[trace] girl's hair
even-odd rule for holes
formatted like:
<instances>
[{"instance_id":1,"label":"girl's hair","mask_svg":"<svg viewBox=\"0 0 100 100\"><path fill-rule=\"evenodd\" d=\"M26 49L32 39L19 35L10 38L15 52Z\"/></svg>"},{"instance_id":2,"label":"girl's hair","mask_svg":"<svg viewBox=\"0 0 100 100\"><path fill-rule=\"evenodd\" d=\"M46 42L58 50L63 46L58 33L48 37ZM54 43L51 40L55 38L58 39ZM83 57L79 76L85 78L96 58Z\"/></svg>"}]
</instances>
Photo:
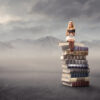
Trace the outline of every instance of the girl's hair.
<instances>
[{"instance_id":1,"label":"girl's hair","mask_svg":"<svg viewBox=\"0 0 100 100\"><path fill-rule=\"evenodd\" d=\"M72 23L72 28L75 29L75 27L73 21L69 21L68 24L67 30L68 29L70 29L69 24L70 23Z\"/></svg>"}]
</instances>

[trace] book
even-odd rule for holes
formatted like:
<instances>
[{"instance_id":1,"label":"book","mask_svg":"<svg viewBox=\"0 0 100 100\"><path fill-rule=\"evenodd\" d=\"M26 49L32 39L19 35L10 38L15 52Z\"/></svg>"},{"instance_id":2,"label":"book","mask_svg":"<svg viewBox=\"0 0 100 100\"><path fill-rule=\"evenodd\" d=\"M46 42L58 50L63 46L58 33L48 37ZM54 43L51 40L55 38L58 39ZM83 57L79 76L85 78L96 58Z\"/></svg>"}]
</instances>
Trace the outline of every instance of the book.
<instances>
[{"instance_id":1,"label":"book","mask_svg":"<svg viewBox=\"0 0 100 100\"><path fill-rule=\"evenodd\" d=\"M88 69L89 65L87 64L63 64L62 67L71 68L78 68L83 69L81 68L85 69Z\"/></svg>"},{"instance_id":2,"label":"book","mask_svg":"<svg viewBox=\"0 0 100 100\"><path fill-rule=\"evenodd\" d=\"M67 55L61 55L60 59L63 60L68 60L70 59L73 60L71 59L76 60L86 60L86 55L69 55L65 54Z\"/></svg>"},{"instance_id":3,"label":"book","mask_svg":"<svg viewBox=\"0 0 100 100\"><path fill-rule=\"evenodd\" d=\"M79 81L77 82L62 82L63 85L74 87L88 87L89 85L89 81Z\"/></svg>"},{"instance_id":4,"label":"book","mask_svg":"<svg viewBox=\"0 0 100 100\"><path fill-rule=\"evenodd\" d=\"M67 51L63 51L62 54L63 55L84 55L82 56L88 55L88 51L72 51L72 52L69 50L65 50Z\"/></svg>"},{"instance_id":5,"label":"book","mask_svg":"<svg viewBox=\"0 0 100 100\"><path fill-rule=\"evenodd\" d=\"M70 68L72 69L67 68L63 68L62 71L62 73L66 73L79 72L85 72L89 73L90 71L89 67L88 69L80 69L76 68L78 69L74 68Z\"/></svg>"},{"instance_id":6,"label":"book","mask_svg":"<svg viewBox=\"0 0 100 100\"><path fill-rule=\"evenodd\" d=\"M68 68L74 68L72 67L79 68L88 68L88 64L67 64L68 66Z\"/></svg>"},{"instance_id":7,"label":"book","mask_svg":"<svg viewBox=\"0 0 100 100\"><path fill-rule=\"evenodd\" d=\"M89 73L83 72L85 73L81 73L77 72L79 73L76 72L74 73L62 73L62 77L66 78L70 78L81 77L88 77L89 75Z\"/></svg>"},{"instance_id":8,"label":"book","mask_svg":"<svg viewBox=\"0 0 100 100\"><path fill-rule=\"evenodd\" d=\"M84 47L86 46L82 47L78 46L74 46L74 51L88 51L88 47ZM66 48L66 50L67 50L67 49Z\"/></svg>"},{"instance_id":9,"label":"book","mask_svg":"<svg viewBox=\"0 0 100 100\"><path fill-rule=\"evenodd\" d=\"M89 81L89 77L85 77L79 78L81 77L77 78L66 78L62 77L61 80L63 82L72 82L85 81Z\"/></svg>"},{"instance_id":10,"label":"book","mask_svg":"<svg viewBox=\"0 0 100 100\"><path fill-rule=\"evenodd\" d=\"M84 65L82 64L71 64L73 65L69 64L71 65L67 64L64 64L63 63L62 68L73 69L88 69L89 67L89 65L87 66L88 65L84 66L77 66L80 65Z\"/></svg>"},{"instance_id":11,"label":"book","mask_svg":"<svg viewBox=\"0 0 100 100\"><path fill-rule=\"evenodd\" d=\"M59 42L59 46L62 46L60 47L65 46L69 46L69 42ZM75 42L74 45L76 46L80 46L82 47L86 46L82 43Z\"/></svg>"},{"instance_id":12,"label":"book","mask_svg":"<svg viewBox=\"0 0 100 100\"><path fill-rule=\"evenodd\" d=\"M88 64L88 61L86 60L81 60L69 59L65 59L67 60L62 60L61 63L64 64Z\"/></svg>"},{"instance_id":13,"label":"book","mask_svg":"<svg viewBox=\"0 0 100 100\"><path fill-rule=\"evenodd\" d=\"M69 45L65 46L60 47L62 48L62 51L64 51L68 49L69 49Z\"/></svg>"},{"instance_id":14,"label":"book","mask_svg":"<svg viewBox=\"0 0 100 100\"><path fill-rule=\"evenodd\" d=\"M85 47L78 46L74 46L74 51L88 51L88 47L84 46ZM62 51L70 50L70 49L68 45L60 47L62 48Z\"/></svg>"}]
</instances>

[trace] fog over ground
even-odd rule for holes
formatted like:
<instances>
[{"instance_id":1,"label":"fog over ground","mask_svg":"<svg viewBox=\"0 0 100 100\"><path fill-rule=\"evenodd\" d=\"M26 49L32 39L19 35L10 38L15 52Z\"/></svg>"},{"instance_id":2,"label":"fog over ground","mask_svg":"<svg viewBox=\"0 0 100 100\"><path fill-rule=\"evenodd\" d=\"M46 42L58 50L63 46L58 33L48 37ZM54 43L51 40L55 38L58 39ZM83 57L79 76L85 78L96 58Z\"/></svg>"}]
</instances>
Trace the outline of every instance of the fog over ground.
<instances>
[{"instance_id":1,"label":"fog over ground","mask_svg":"<svg viewBox=\"0 0 100 100\"><path fill-rule=\"evenodd\" d=\"M60 40L54 37L48 37L50 36L42 38L41 38L37 40L21 40L21 39L5 42L0 42L0 100L35 100L33 99L42 100L63 100L61 99L66 100L66 99L71 100L90 100L88 99L95 100L99 100L100 98L100 94L99 96L100 90L100 63L99 58L100 60L100 54L99 50L100 50L98 40L95 44L94 42L82 41L87 46L89 47L89 54L87 57L89 63L90 71L90 87L72 88L65 86L62 85L61 81L61 77L62 71L60 58L61 54L61 49L58 45L58 44Z\"/></svg>"},{"instance_id":2,"label":"fog over ground","mask_svg":"<svg viewBox=\"0 0 100 100\"><path fill-rule=\"evenodd\" d=\"M62 53L61 49L62 48L58 46L58 44L60 40L54 37L48 37L50 36L42 38L41 38L37 40L18 40L10 41L6 43L5 42L6 46L2 43L2 45L0 51L0 67L1 71L6 70L16 70L20 71L24 70L39 71L51 71L60 72L61 70L61 64L60 57ZM99 44L98 42L94 44L93 43L95 42L87 42L81 41L89 47L89 55L87 57L91 71L92 72L98 71L98 73L100 69L99 65L100 63L99 61L100 57L100 51L99 53L100 47L99 49Z\"/></svg>"}]
</instances>

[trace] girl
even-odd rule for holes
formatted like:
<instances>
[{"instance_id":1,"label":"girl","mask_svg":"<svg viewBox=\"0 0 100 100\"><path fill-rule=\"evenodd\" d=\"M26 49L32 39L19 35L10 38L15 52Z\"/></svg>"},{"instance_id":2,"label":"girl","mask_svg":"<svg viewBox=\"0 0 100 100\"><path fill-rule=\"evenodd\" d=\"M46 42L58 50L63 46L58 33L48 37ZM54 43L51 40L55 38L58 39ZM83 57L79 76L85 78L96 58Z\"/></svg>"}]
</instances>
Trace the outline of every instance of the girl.
<instances>
[{"instance_id":1,"label":"girl","mask_svg":"<svg viewBox=\"0 0 100 100\"><path fill-rule=\"evenodd\" d=\"M75 34L75 29L74 25L72 21L70 21L69 20L67 29L66 34L66 41L69 42L69 47L72 52L74 49L75 36L74 38Z\"/></svg>"}]
</instances>

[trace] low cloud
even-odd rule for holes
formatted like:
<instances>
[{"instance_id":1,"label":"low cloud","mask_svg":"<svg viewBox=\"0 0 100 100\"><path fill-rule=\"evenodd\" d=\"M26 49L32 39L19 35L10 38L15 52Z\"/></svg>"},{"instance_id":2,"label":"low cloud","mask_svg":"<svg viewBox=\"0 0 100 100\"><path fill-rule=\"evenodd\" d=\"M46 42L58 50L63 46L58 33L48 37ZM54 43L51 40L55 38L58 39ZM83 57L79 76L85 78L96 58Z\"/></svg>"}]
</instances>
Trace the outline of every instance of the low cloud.
<instances>
[{"instance_id":1,"label":"low cloud","mask_svg":"<svg viewBox=\"0 0 100 100\"><path fill-rule=\"evenodd\" d=\"M69 0L39 0L35 1L31 0L9 0L5 1L7 2L0 0L0 16L1 21L0 28L0 40L4 41L11 40L19 38L24 39L28 38L29 39L34 39L42 37L49 35L59 37L60 39L64 39L65 37L65 33L67 25L68 20L73 20L76 26L77 37L80 39L81 40L88 40L99 39L99 33L98 33L100 26L99 22L98 24L100 18L99 9L99 0ZM78 37L83 37L81 38Z\"/></svg>"}]
</instances>

